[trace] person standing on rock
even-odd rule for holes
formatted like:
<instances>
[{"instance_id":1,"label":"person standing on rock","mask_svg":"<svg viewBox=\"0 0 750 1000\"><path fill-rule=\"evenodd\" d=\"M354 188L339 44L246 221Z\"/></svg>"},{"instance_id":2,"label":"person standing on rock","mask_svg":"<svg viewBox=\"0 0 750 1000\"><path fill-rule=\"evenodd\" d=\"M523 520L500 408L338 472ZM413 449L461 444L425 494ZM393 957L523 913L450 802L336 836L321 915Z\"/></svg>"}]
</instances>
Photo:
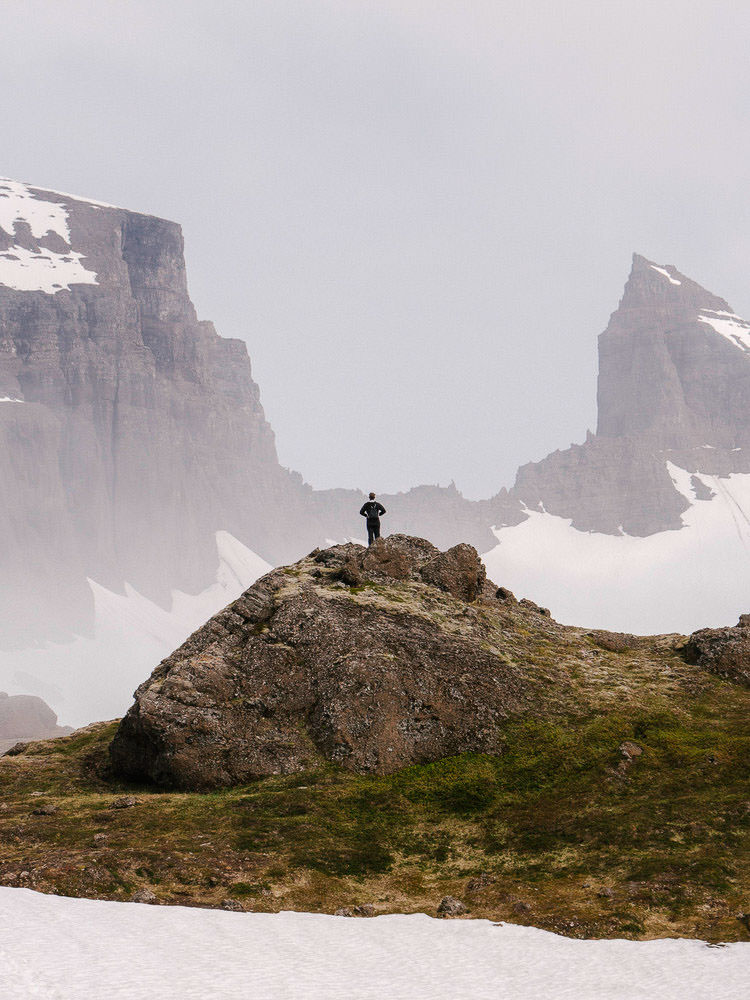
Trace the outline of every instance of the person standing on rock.
<instances>
[{"instance_id":1,"label":"person standing on rock","mask_svg":"<svg viewBox=\"0 0 750 1000\"><path fill-rule=\"evenodd\" d=\"M369 495L369 500L364 503L360 511L360 515L366 518L368 537L368 546L372 545L375 539L380 538L380 517L386 513L385 508L376 499L376 494L372 492Z\"/></svg>"}]
</instances>

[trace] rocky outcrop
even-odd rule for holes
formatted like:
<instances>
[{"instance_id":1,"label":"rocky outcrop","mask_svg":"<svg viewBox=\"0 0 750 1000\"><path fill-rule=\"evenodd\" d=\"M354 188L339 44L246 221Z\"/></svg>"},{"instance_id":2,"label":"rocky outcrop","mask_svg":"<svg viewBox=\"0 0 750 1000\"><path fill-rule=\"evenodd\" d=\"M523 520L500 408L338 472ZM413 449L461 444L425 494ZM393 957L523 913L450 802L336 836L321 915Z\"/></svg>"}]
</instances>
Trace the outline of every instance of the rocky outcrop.
<instances>
[{"instance_id":1,"label":"rocky outcrop","mask_svg":"<svg viewBox=\"0 0 750 1000\"><path fill-rule=\"evenodd\" d=\"M621 301L599 341L598 417L597 436L604 438L646 438L661 449L677 451L707 445L729 450L750 441L750 325L734 313L726 301L709 292L671 266L659 266L636 254Z\"/></svg>"},{"instance_id":2,"label":"rocky outcrop","mask_svg":"<svg viewBox=\"0 0 750 1000\"><path fill-rule=\"evenodd\" d=\"M356 544L337 546L316 554L316 560L328 565L338 565L344 555L339 577L346 583L355 586L371 581L387 583L410 580L430 584L461 600L471 602L483 595L486 587L489 596L493 596L497 590L491 585L487 588L486 570L473 546L461 543L442 553L433 544L424 539L397 534L382 538L378 544L366 549Z\"/></svg>"},{"instance_id":3,"label":"rocky outcrop","mask_svg":"<svg viewBox=\"0 0 750 1000\"><path fill-rule=\"evenodd\" d=\"M563 626L551 619L549 611L490 582L475 549L462 543L443 553L425 539L398 535L379 540L369 549L351 543L314 551L295 564L269 573L196 632L142 683L110 746L110 759L118 776L182 789L203 789L234 785L269 775L305 771L328 760L357 773L383 773L468 752L502 755L509 723L609 711L634 694L627 676L602 686L601 670L622 669L622 656L637 657L653 680L636 684L661 684L657 662L667 648L671 655L670 676L684 692L702 689L700 674L705 669L733 682L750 683L750 624L744 620L736 628L703 630L684 640L672 636L646 637ZM623 774L643 748L628 739L619 746Z\"/></svg>"},{"instance_id":4,"label":"rocky outcrop","mask_svg":"<svg viewBox=\"0 0 750 1000\"><path fill-rule=\"evenodd\" d=\"M39 697L24 695L9 696L6 692L0 692L0 752L3 752L19 741L45 739L66 735L72 732L72 728L58 726L57 714Z\"/></svg>"},{"instance_id":5,"label":"rocky outcrop","mask_svg":"<svg viewBox=\"0 0 750 1000\"><path fill-rule=\"evenodd\" d=\"M517 643L534 643L560 628L532 604L527 608L498 599L475 550L464 543L442 553L424 539L393 535L366 549L353 543L315 551L295 565L268 574L209 622L161 664L140 688L111 745L111 759L118 774L183 788L205 788L229 785L266 775L304 770L322 757L358 772L388 773L409 764L434 760L466 751L497 753L501 751L503 722L543 703L537 678L508 653ZM553 697L559 704L565 700L566 683L563 678Z\"/></svg>"},{"instance_id":6,"label":"rocky outcrop","mask_svg":"<svg viewBox=\"0 0 750 1000\"><path fill-rule=\"evenodd\" d=\"M687 662L695 664L723 678L750 687L750 616L742 615L737 626L713 629L704 629L694 632L689 638L683 649L683 654Z\"/></svg>"},{"instance_id":7,"label":"rocky outcrop","mask_svg":"<svg viewBox=\"0 0 750 1000\"><path fill-rule=\"evenodd\" d=\"M667 461L687 471L722 476L750 470L750 325L734 313L727 303L668 265L659 266L636 254L621 302L599 340L598 422L596 435L589 433L585 442L520 468L510 497L527 506L571 519L575 528L616 534L645 535L681 527L681 515L689 505L670 479Z\"/></svg>"},{"instance_id":8,"label":"rocky outcrop","mask_svg":"<svg viewBox=\"0 0 750 1000\"><path fill-rule=\"evenodd\" d=\"M85 577L117 590L125 579L147 596L164 602L174 587L194 592L204 588L216 569L215 531L221 526L249 535L260 550L284 532L267 513L274 502L283 505L297 488L291 476L277 464L273 435L263 415L244 343L219 338L210 323L199 322L188 296L181 230L175 223L6 182L0 183L0 238L6 249L0 256L0 448L0 488L6 517L0 520L0 545L4 554L0 590L4 613L3 641L29 634L34 640L86 624L91 599ZM20 273L16 257L28 247L29 266ZM72 254L81 266L71 276L66 258ZM52 239L61 241L58 256L47 247Z\"/></svg>"}]
</instances>

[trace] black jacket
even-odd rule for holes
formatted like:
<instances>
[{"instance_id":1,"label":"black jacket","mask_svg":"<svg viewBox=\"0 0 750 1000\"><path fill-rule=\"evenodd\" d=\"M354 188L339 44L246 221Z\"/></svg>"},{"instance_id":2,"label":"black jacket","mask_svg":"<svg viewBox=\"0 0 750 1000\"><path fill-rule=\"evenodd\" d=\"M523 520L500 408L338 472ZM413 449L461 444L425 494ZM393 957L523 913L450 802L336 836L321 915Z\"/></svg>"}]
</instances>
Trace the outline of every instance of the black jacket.
<instances>
[{"instance_id":1,"label":"black jacket","mask_svg":"<svg viewBox=\"0 0 750 1000\"><path fill-rule=\"evenodd\" d=\"M378 521L380 516L386 513L386 509L378 502L368 500L362 507L360 511L360 515L366 517L368 522L374 522Z\"/></svg>"}]
</instances>

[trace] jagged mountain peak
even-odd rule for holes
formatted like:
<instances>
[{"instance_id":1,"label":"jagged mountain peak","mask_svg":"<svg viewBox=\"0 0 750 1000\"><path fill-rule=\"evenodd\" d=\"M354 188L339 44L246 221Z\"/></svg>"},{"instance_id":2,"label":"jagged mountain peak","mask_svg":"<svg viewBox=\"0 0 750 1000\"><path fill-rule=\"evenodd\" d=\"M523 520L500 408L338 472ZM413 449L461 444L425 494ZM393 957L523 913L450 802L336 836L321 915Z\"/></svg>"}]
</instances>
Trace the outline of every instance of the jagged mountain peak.
<instances>
[{"instance_id":1,"label":"jagged mountain peak","mask_svg":"<svg viewBox=\"0 0 750 1000\"><path fill-rule=\"evenodd\" d=\"M722 337L735 348L746 354L750 354L750 324L734 312L727 301L715 295L679 271L672 264L657 264L634 252L632 269L618 310L613 316L613 321L620 312L635 307L656 309L657 316L662 320L677 317L702 323L703 335L710 330ZM662 317L659 308L667 306L668 316ZM637 320L640 328L644 319L643 315L638 315Z\"/></svg>"},{"instance_id":2,"label":"jagged mountain peak","mask_svg":"<svg viewBox=\"0 0 750 1000\"><path fill-rule=\"evenodd\" d=\"M636 322L643 324L644 310L652 312L657 317L680 315L695 315L702 309L717 311L733 315L733 311L727 302L681 272L672 264L657 263L635 252L632 258L632 265L619 306L612 319L635 310L638 314Z\"/></svg>"},{"instance_id":3,"label":"jagged mountain peak","mask_svg":"<svg viewBox=\"0 0 750 1000\"><path fill-rule=\"evenodd\" d=\"M750 429L746 403L750 371L750 324L734 313L729 304L677 270L673 265L656 264L636 253L620 304L599 340L598 435L617 438L647 435L660 448L683 449L706 445L733 448L746 442Z\"/></svg>"},{"instance_id":4,"label":"jagged mountain peak","mask_svg":"<svg viewBox=\"0 0 750 1000\"><path fill-rule=\"evenodd\" d=\"M596 434L563 452L554 453L541 462L520 467L511 496L529 508L571 518L575 528L615 534L646 535L680 527L689 502L676 487L668 471L668 461L682 469L720 476L749 471L750 439L750 324L734 313L728 303L683 274L673 265L656 263L636 253L620 304L599 339L598 417Z\"/></svg>"}]
</instances>

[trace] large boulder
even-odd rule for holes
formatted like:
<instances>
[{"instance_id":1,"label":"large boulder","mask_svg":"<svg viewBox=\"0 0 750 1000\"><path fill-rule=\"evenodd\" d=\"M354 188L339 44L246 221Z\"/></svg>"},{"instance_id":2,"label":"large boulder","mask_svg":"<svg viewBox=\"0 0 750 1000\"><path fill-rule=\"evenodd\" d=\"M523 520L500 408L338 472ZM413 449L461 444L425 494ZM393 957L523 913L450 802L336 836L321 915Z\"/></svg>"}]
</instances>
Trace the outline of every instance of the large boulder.
<instances>
[{"instance_id":1,"label":"large boulder","mask_svg":"<svg viewBox=\"0 0 750 1000\"><path fill-rule=\"evenodd\" d=\"M315 552L295 565L271 572L195 633L142 684L111 745L111 759L118 774L174 787L203 788L225 786L267 775L305 769L325 758L354 771L388 773L404 766L467 751L500 753L503 722L539 702L539 685L507 654L506 603L495 599L497 588L488 582L476 551L466 544L440 554L428 541L393 535L368 549L350 543ZM513 613L523 616L526 629L561 628L518 607Z\"/></svg>"},{"instance_id":2,"label":"large boulder","mask_svg":"<svg viewBox=\"0 0 750 1000\"><path fill-rule=\"evenodd\" d=\"M353 586L365 579L388 582L410 580L424 582L466 601L474 601L483 594L486 584L486 570L474 546L464 543L457 544L445 552L441 552L427 540L400 534L395 534L379 540L367 549L355 544L333 547L316 556L325 563L337 562L345 552L341 578ZM492 587L491 593L496 593L497 588Z\"/></svg>"},{"instance_id":3,"label":"large boulder","mask_svg":"<svg viewBox=\"0 0 750 1000\"><path fill-rule=\"evenodd\" d=\"M445 552L436 555L421 567L420 572L422 579L428 583L448 592L457 598L469 601L477 599L483 592L486 582L486 570L473 547L462 542ZM498 588L492 588L496 595Z\"/></svg>"},{"instance_id":4,"label":"large boulder","mask_svg":"<svg viewBox=\"0 0 750 1000\"><path fill-rule=\"evenodd\" d=\"M746 615L741 615L738 626L713 629L707 628L692 633L683 649L683 654L687 662L695 664L722 677L750 687L750 618Z\"/></svg>"}]
</instances>

